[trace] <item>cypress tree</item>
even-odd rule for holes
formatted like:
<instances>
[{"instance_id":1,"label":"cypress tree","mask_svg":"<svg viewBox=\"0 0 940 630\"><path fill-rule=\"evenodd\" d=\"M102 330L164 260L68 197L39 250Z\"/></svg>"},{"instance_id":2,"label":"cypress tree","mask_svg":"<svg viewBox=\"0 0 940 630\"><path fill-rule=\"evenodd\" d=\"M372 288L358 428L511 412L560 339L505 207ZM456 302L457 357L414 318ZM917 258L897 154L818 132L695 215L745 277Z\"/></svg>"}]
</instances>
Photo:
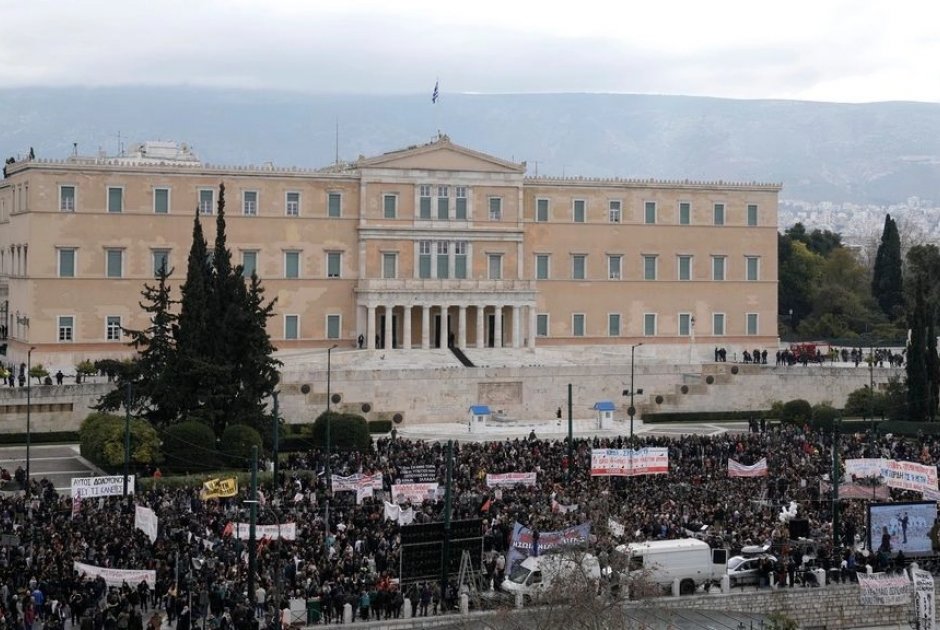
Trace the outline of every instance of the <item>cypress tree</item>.
<instances>
[{"instance_id":1,"label":"cypress tree","mask_svg":"<svg viewBox=\"0 0 940 630\"><path fill-rule=\"evenodd\" d=\"M915 280L915 301L913 311L909 318L909 339L907 347L907 380L908 419L917 422L924 422L928 415L927 342L927 334L924 280L918 276Z\"/></svg>"},{"instance_id":2,"label":"cypress tree","mask_svg":"<svg viewBox=\"0 0 940 630\"><path fill-rule=\"evenodd\" d=\"M877 252L872 277L872 295L876 300L883 313L893 321L900 315L904 301L903 288L903 275L900 239L896 223L887 213L882 236Z\"/></svg>"},{"instance_id":3,"label":"cypress tree","mask_svg":"<svg viewBox=\"0 0 940 630\"><path fill-rule=\"evenodd\" d=\"M938 408L940 404L940 357L938 353L936 330L935 322L936 318L936 308L932 307L929 312L926 336L926 355L925 362L927 381L927 416L929 421L933 422L937 420Z\"/></svg>"}]
</instances>

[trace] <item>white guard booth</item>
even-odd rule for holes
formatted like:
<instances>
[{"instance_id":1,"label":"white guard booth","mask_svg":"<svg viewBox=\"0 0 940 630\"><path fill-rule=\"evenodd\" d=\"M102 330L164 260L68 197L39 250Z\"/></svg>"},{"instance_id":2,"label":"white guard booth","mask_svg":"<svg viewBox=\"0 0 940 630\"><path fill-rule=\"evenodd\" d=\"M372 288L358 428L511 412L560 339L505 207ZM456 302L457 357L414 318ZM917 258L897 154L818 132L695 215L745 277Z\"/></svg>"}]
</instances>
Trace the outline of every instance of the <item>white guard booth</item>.
<instances>
[{"instance_id":1,"label":"white guard booth","mask_svg":"<svg viewBox=\"0 0 940 630\"><path fill-rule=\"evenodd\" d=\"M492 413L489 407L485 405L474 405L469 408L470 415L469 428L469 433L476 433L485 431L489 419Z\"/></svg>"},{"instance_id":2,"label":"white guard booth","mask_svg":"<svg viewBox=\"0 0 940 630\"><path fill-rule=\"evenodd\" d=\"M612 428L613 416L615 409L614 403L609 401L600 401L595 403L593 408L597 413L597 429L605 430Z\"/></svg>"}]
</instances>

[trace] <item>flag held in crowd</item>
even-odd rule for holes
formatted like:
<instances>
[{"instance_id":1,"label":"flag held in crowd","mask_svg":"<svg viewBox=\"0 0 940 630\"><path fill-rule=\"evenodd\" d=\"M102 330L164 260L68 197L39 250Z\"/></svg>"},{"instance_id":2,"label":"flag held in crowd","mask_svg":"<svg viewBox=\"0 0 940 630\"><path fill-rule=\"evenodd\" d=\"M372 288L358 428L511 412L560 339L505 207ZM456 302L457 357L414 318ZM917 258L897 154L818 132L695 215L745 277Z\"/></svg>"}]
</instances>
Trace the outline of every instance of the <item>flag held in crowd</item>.
<instances>
[{"instance_id":1,"label":"flag held in crowd","mask_svg":"<svg viewBox=\"0 0 940 630\"><path fill-rule=\"evenodd\" d=\"M238 493L238 485L236 476L229 478L221 479L217 478L208 480L203 484L203 489L201 494L203 499L222 498L235 497Z\"/></svg>"},{"instance_id":2,"label":"flag held in crowd","mask_svg":"<svg viewBox=\"0 0 940 630\"><path fill-rule=\"evenodd\" d=\"M767 461L765 457L760 460L756 463L750 466L742 464L733 459L729 458L728 463L728 477L759 477L768 475Z\"/></svg>"}]
</instances>

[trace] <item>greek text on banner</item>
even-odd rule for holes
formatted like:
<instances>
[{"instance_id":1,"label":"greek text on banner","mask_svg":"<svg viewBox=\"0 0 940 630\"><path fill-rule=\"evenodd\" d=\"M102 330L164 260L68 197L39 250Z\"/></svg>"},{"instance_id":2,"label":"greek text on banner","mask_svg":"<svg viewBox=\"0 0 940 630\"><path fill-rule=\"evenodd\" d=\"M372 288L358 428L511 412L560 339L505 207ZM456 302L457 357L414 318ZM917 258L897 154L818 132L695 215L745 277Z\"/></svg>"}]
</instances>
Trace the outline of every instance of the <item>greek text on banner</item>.
<instances>
[{"instance_id":1,"label":"greek text on banner","mask_svg":"<svg viewBox=\"0 0 940 630\"><path fill-rule=\"evenodd\" d=\"M637 449L592 449L591 456L591 476L633 476L655 474L669 474L668 449L665 447L645 447Z\"/></svg>"},{"instance_id":2,"label":"greek text on banner","mask_svg":"<svg viewBox=\"0 0 940 630\"><path fill-rule=\"evenodd\" d=\"M107 496L119 496L123 495L124 476L120 475L110 476L71 478L71 497L91 498ZM135 488L135 477L131 475L127 477L128 483L128 493L133 495Z\"/></svg>"},{"instance_id":3,"label":"greek text on banner","mask_svg":"<svg viewBox=\"0 0 940 630\"><path fill-rule=\"evenodd\" d=\"M133 586L145 581L152 587L156 581L156 571L152 570L138 570L116 569L95 566L75 561L72 568L81 576L83 576L87 579L93 579L98 577L102 577L107 585L120 587L125 581L128 585Z\"/></svg>"}]
</instances>

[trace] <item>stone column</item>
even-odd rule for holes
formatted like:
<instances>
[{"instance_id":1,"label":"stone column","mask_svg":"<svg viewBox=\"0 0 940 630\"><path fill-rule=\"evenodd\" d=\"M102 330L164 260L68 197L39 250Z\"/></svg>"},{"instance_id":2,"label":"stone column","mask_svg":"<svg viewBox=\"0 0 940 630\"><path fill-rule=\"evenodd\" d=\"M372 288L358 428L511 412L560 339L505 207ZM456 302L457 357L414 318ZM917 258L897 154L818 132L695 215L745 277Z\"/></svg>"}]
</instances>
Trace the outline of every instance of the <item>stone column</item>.
<instances>
[{"instance_id":1,"label":"stone column","mask_svg":"<svg viewBox=\"0 0 940 630\"><path fill-rule=\"evenodd\" d=\"M422 317L421 332L422 336L421 343L421 348L427 350L430 346L430 332L429 334L430 326L429 327L430 319L430 306L426 304L422 306Z\"/></svg>"},{"instance_id":2,"label":"stone column","mask_svg":"<svg viewBox=\"0 0 940 630\"><path fill-rule=\"evenodd\" d=\"M528 310L529 325L528 328L528 347L533 350L536 346L537 328L537 310L535 305L529 305Z\"/></svg>"},{"instance_id":3,"label":"stone column","mask_svg":"<svg viewBox=\"0 0 940 630\"><path fill-rule=\"evenodd\" d=\"M521 348L520 338L521 334L521 321L520 323L521 309L519 306L514 305L511 309L512 315L512 348Z\"/></svg>"},{"instance_id":4,"label":"stone column","mask_svg":"<svg viewBox=\"0 0 940 630\"><path fill-rule=\"evenodd\" d=\"M367 321L366 336L366 349L375 350L376 324L376 307L368 304L367 309Z\"/></svg>"},{"instance_id":5,"label":"stone column","mask_svg":"<svg viewBox=\"0 0 940 630\"><path fill-rule=\"evenodd\" d=\"M393 349L393 312L394 306L385 305L384 346L384 350Z\"/></svg>"},{"instance_id":6,"label":"stone column","mask_svg":"<svg viewBox=\"0 0 940 630\"><path fill-rule=\"evenodd\" d=\"M407 350L410 350L412 345L412 306L408 305L403 308L403 343L402 347Z\"/></svg>"},{"instance_id":7,"label":"stone column","mask_svg":"<svg viewBox=\"0 0 940 630\"><path fill-rule=\"evenodd\" d=\"M503 308L502 305L496 305L494 316L495 321L494 332L494 348L503 348L503 342L502 319Z\"/></svg>"},{"instance_id":8,"label":"stone column","mask_svg":"<svg viewBox=\"0 0 940 630\"><path fill-rule=\"evenodd\" d=\"M485 318L485 305L478 305L476 308L477 312L476 329L476 348L484 348L485 344L484 326Z\"/></svg>"},{"instance_id":9,"label":"stone column","mask_svg":"<svg viewBox=\"0 0 940 630\"><path fill-rule=\"evenodd\" d=\"M462 349L466 348L466 312L467 308L466 305L458 305L458 322L457 345Z\"/></svg>"}]
</instances>

